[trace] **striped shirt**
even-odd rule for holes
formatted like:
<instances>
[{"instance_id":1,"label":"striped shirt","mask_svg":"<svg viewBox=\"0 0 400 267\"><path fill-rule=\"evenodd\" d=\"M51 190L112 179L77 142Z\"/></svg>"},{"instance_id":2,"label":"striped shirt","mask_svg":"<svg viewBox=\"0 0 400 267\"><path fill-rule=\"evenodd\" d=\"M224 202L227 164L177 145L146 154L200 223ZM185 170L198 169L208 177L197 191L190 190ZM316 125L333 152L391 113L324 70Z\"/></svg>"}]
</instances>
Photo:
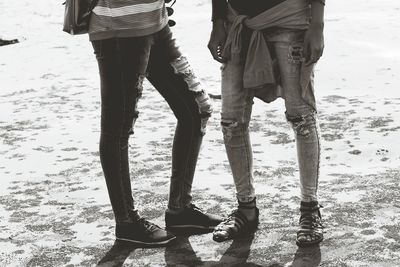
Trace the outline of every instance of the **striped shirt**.
<instances>
[{"instance_id":1,"label":"striped shirt","mask_svg":"<svg viewBox=\"0 0 400 267\"><path fill-rule=\"evenodd\" d=\"M90 22L89 29L89 36L91 41L119 37L138 37L152 34L160 30L166 26L168 21L168 17L166 12L164 0L99 0L93 11Z\"/></svg>"}]
</instances>

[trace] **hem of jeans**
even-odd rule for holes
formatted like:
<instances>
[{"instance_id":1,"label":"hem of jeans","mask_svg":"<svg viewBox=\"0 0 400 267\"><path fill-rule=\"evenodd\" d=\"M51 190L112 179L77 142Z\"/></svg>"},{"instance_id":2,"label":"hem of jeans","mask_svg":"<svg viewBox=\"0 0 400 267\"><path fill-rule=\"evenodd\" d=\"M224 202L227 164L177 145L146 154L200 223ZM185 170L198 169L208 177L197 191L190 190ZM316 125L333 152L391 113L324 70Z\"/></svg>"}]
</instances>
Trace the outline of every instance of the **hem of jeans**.
<instances>
[{"instance_id":1,"label":"hem of jeans","mask_svg":"<svg viewBox=\"0 0 400 267\"><path fill-rule=\"evenodd\" d=\"M186 208L187 206L188 205L184 205L180 207L169 205L168 204L167 209L175 211L180 211Z\"/></svg>"},{"instance_id":2,"label":"hem of jeans","mask_svg":"<svg viewBox=\"0 0 400 267\"><path fill-rule=\"evenodd\" d=\"M237 195L236 197L238 202L247 203L254 201L256 198L255 194L254 196L241 196Z\"/></svg>"},{"instance_id":3,"label":"hem of jeans","mask_svg":"<svg viewBox=\"0 0 400 267\"><path fill-rule=\"evenodd\" d=\"M318 192L319 180L320 176L321 152L321 148L320 135L319 128L318 117L319 116L315 115L315 122L316 132L318 148L318 157L317 170L316 187L316 195Z\"/></svg>"},{"instance_id":4,"label":"hem of jeans","mask_svg":"<svg viewBox=\"0 0 400 267\"><path fill-rule=\"evenodd\" d=\"M316 196L301 196L301 201L304 202L311 202L318 201L318 197Z\"/></svg>"}]
</instances>

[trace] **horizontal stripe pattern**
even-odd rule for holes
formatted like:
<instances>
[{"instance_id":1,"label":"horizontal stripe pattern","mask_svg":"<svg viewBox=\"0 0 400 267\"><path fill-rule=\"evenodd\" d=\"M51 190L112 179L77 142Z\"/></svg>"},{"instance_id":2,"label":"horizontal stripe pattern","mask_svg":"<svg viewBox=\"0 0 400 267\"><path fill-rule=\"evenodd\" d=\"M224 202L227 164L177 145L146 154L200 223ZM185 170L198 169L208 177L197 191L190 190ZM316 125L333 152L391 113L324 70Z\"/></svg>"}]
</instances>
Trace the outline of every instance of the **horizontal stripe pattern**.
<instances>
[{"instance_id":1,"label":"horizontal stripe pattern","mask_svg":"<svg viewBox=\"0 0 400 267\"><path fill-rule=\"evenodd\" d=\"M115 8L106 7L100 6L96 6L93 11L95 15L105 16L109 16L114 17L130 15L155 11L160 9L163 8L163 2L159 1L157 1L157 2L145 4L139 4L126 6Z\"/></svg>"},{"instance_id":2,"label":"horizontal stripe pattern","mask_svg":"<svg viewBox=\"0 0 400 267\"><path fill-rule=\"evenodd\" d=\"M117 8L131 5L140 4L151 4L157 2L161 2L158 0L112 0L106 1L98 0L97 6L102 6L104 7Z\"/></svg>"},{"instance_id":3,"label":"horizontal stripe pattern","mask_svg":"<svg viewBox=\"0 0 400 267\"><path fill-rule=\"evenodd\" d=\"M165 8L164 0L99 0L93 11L90 23L89 32L90 40L96 40L120 36L127 37L134 37L148 35L157 32L167 25L168 19Z\"/></svg>"}]
</instances>

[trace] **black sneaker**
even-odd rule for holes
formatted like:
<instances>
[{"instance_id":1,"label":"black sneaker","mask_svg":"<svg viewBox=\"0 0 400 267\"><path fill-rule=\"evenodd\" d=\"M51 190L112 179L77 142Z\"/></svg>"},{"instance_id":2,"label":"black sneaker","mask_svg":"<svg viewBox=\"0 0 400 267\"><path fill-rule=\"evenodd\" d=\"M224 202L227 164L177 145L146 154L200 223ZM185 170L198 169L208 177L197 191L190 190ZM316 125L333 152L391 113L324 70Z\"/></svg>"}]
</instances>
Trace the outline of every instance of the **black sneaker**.
<instances>
[{"instance_id":1,"label":"black sneaker","mask_svg":"<svg viewBox=\"0 0 400 267\"><path fill-rule=\"evenodd\" d=\"M143 246L157 246L166 245L170 242L177 238L172 234L152 223L143 218L138 215L136 221L132 223L124 223L116 225L116 239L122 241L128 242Z\"/></svg>"},{"instance_id":2,"label":"black sneaker","mask_svg":"<svg viewBox=\"0 0 400 267\"><path fill-rule=\"evenodd\" d=\"M167 210L165 214L165 220L167 229L175 230L187 230L191 229L196 230L213 230L218 224L222 222L222 218L218 216L205 213L199 208L193 204L188 205L183 211L178 214L172 214Z\"/></svg>"}]
</instances>

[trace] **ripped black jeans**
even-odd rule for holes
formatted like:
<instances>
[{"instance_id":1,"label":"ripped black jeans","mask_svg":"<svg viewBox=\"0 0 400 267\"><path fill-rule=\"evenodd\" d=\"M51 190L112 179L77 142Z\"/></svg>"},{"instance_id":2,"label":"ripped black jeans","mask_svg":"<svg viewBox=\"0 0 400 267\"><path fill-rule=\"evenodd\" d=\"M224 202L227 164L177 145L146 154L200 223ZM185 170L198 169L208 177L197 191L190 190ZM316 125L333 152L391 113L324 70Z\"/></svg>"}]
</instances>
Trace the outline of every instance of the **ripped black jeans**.
<instances>
[{"instance_id":1,"label":"ripped black jeans","mask_svg":"<svg viewBox=\"0 0 400 267\"><path fill-rule=\"evenodd\" d=\"M128 147L129 134L133 133L133 126L138 116L137 103L142 93L142 83L146 77L168 103L177 119L177 123L172 150L172 172L168 207L172 209L179 209L191 203L191 189L198 156L207 121L212 111L208 95L201 87L186 59L179 51L172 36L171 30L167 27L157 33L142 37L120 38L114 38L92 42L98 63L101 82L101 119L100 158L114 214L117 222L126 222L130 220L129 214L135 209L132 194L129 168Z\"/></svg>"}]
</instances>

